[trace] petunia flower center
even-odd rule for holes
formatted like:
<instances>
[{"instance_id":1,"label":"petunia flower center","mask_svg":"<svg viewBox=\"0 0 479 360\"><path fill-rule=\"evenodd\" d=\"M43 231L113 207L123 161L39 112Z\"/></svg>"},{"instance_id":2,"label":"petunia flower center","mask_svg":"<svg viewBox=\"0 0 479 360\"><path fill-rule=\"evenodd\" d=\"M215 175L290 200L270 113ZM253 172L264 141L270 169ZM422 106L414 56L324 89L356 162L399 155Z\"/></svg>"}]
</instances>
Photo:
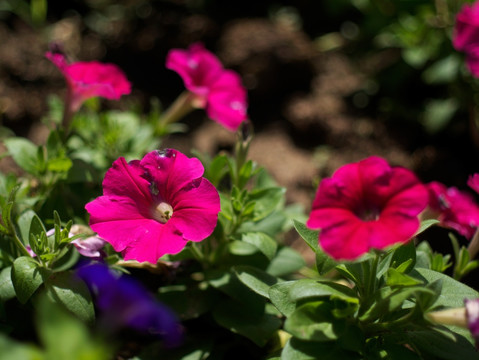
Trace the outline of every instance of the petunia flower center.
<instances>
[{"instance_id":1,"label":"petunia flower center","mask_svg":"<svg viewBox=\"0 0 479 360\"><path fill-rule=\"evenodd\" d=\"M379 219L380 213L380 209L379 209L375 207L367 206L369 207L363 207L356 211L356 215L362 220L367 222L368 221L375 221Z\"/></svg>"},{"instance_id":2,"label":"petunia flower center","mask_svg":"<svg viewBox=\"0 0 479 360\"><path fill-rule=\"evenodd\" d=\"M165 202L160 202L154 209L152 214L154 219L164 224L165 223L172 217L173 213L173 209L171 205Z\"/></svg>"}]
</instances>

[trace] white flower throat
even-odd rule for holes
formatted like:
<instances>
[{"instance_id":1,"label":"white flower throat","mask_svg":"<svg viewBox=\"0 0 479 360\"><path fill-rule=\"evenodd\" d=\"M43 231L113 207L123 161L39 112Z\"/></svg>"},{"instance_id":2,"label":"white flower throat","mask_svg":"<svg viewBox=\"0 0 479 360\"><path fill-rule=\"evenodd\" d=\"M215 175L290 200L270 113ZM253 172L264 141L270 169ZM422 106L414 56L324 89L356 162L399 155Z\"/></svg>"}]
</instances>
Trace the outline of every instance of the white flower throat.
<instances>
[{"instance_id":1,"label":"white flower throat","mask_svg":"<svg viewBox=\"0 0 479 360\"><path fill-rule=\"evenodd\" d=\"M154 208L153 213L153 218L161 223L165 223L172 217L173 213L173 209L171 205L165 202L161 202Z\"/></svg>"}]
</instances>

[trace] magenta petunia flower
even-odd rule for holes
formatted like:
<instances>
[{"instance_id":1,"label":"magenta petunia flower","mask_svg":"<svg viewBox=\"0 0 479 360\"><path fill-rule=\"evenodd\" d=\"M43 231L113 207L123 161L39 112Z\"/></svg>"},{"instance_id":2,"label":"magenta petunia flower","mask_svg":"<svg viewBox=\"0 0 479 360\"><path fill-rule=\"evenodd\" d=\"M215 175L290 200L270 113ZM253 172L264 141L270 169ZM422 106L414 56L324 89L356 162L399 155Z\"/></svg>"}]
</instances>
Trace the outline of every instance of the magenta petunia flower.
<instances>
[{"instance_id":1,"label":"magenta petunia flower","mask_svg":"<svg viewBox=\"0 0 479 360\"><path fill-rule=\"evenodd\" d=\"M84 101L92 97L100 96L108 99L117 100L123 95L131 93L131 85L120 68L113 64L103 63L94 61L90 62L78 62L69 64L64 55L59 53L47 52L46 57L52 61L63 74L67 82L69 94L69 105L71 113L77 111L81 106Z\"/></svg>"},{"instance_id":2,"label":"magenta petunia flower","mask_svg":"<svg viewBox=\"0 0 479 360\"><path fill-rule=\"evenodd\" d=\"M447 188L444 184L437 182L432 182L427 185L430 198L429 205L432 210L439 213L438 219L441 225L448 228L452 228L462 235L470 239L474 234L479 224L479 208L471 195L454 187Z\"/></svg>"},{"instance_id":3,"label":"magenta petunia flower","mask_svg":"<svg viewBox=\"0 0 479 360\"><path fill-rule=\"evenodd\" d=\"M154 151L149 153L141 160L137 160L127 163L124 158L117 159L106 173L103 183L103 195L87 204L86 208L90 215L90 226L103 239L110 243L115 250L123 253L125 260L133 259L142 262L156 263L162 255L179 253L189 240L197 242L209 236L215 228L220 207L219 194L213 185L203 177L204 169L200 161L195 158L190 158L172 148L164 151Z\"/></svg>"},{"instance_id":4,"label":"magenta petunia flower","mask_svg":"<svg viewBox=\"0 0 479 360\"><path fill-rule=\"evenodd\" d=\"M428 193L425 187L410 170L400 167L392 167L382 158L374 156L358 162L345 165L337 170L331 178L323 179L319 186L307 224L309 228L321 230L319 240L321 246L324 251L335 259L341 259L352 260L368 252L371 248L382 249L397 243L405 243L411 239L419 227L418 214L426 207L428 200Z\"/></svg>"},{"instance_id":5,"label":"magenta petunia flower","mask_svg":"<svg viewBox=\"0 0 479 360\"><path fill-rule=\"evenodd\" d=\"M473 173L475 174L470 175L467 182L467 185L477 193L479 194L479 173Z\"/></svg>"},{"instance_id":6,"label":"magenta petunia flower","mask_svg":"<svg viewBox=\"0 0 479 360\"><path fill-rule=\"evenodd\" d=\"M247 93L245 89L242 85L240 76L234 71L224 69L218 58L213 54L204 48L202 44L196 42L186 50L178 49L172 49L168 54L166 61L166 67L178 73L182 78L186 88L195 96L193 105L200 108L205 108L207 115L213 120L219 123L231 131L236 131L241 123L247 118Z\"/></svg>"},{"instance_id":7,"label":"magenta petunia flower","mask_svg":"<svg viewBox=\"0 0 479 360\"><path fill-rule=\"evenodd\" d=\"M457 15L453 33L453 45L456 50L466 53L466 63L468 68L475 77L479 77L479 1L477 1L473 4L464 4L460 11Z\"/></svg>"}]
</instances>

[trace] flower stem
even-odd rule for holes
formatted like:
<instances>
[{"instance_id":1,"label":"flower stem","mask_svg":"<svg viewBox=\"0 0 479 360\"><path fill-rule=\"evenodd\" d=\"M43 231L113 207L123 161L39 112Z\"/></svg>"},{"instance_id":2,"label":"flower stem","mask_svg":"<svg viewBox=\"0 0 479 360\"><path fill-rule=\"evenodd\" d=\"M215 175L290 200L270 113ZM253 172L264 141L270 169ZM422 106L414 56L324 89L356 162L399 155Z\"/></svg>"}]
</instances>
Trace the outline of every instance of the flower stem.
<instances>
[{"instance_id":1,"label":"flower stem","mask_svg":"<svg viewBox=\"0 0 479 360\"><path fill-rule=\"evenodd\" d=\"M191 242L190 245L190 249L195 259L202 263L204 262L205 258L205 256L204 255L195 242Z\"/></svg>"},{"instance_id":2,"label":"flower stem","mask_svg":"<svg viewBox=\"0 0 479 360\"><path fill-rule=\"evenodd\" d=\"M15 244L19 250L22 256L26 256L31 257L30 253L28 251L25 246L19 238L15 231L12 228L12 236Z\"/></svg>"},{"instance_id":3,"label":"flower stem","mask_svg":"<svg viewBox=\"0 0 479 360\"><path fill-rule=\"evenodd\" d=\"M181 94L177 98L162 115L159 120L158 127L159 130L163 130L165 126L178 120L183 117L194 109L193 102L194 96L195 95L188 91L186 91Z\"/></svg>"},{"instance_id":4,"label":"flower stem","mask_svg":"<svg viewBox=\"0 0 479 360\"><path fill-rule=\"evenodd\" d=\"M63 131L63 135L62 137L65 142L67 140L70 129L70 127L74 112L73 105L73 95L70 89L67 89L67 91L65 97L63 113L62 121L61 126L61 130Z\"/></svg>"}]
</instances>

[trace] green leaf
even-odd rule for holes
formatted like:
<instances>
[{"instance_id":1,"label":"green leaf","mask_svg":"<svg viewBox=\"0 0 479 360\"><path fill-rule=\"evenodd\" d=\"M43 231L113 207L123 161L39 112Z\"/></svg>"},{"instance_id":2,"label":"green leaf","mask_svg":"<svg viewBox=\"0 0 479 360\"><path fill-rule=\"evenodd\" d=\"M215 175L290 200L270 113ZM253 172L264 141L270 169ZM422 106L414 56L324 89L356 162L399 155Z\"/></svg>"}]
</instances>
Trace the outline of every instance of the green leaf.
<instances>
[{"instance_id":1,"label":"green leaf","mask_svg":"<svg viewBox=\"0 0 479 360\"><path fill-rule=\"evenodd\" d=\"M332 282L315 280L313 279L300 279L293 283L289 291L290 292L289 296L293 301L297 301L301 299L334 295L342 299L347 300L358 301L356 295L355 291L346 286Z\"/></svg>"},{"instance_id":2,"label":"green leaf","mask_svg":"<svg viewBox=\"0 0 479 360\"><path fill-rule=\"evenodd\" d=\"M29 234L32 234L38 236L42 234L42 233L46 233L46 230L43 224L43 223L38 216L39 215L34 214L32 217L30 225Z\"/></svg>"},{"instance_id":3,"label":"green leaf","mask_svg":"<svg viewBox=\"0 0 479 360\"><path fill-rule=\"evenodd\" d=\"M4 223L5 227L2 226L2 232L9 234L11 233L11 229L15 226L14 225L12 221L12 211L17 192L18 192L20 186L19 185L15 185L11 190L8 195L8 198L5 204L1 210L1 220Z\"/></svg>"},{"instance_id":4,"label":"green leaf","mask_svg":"<svg viewBox=\"0 0 479 360\"><path fill-rule=\"evenodd\" d=\"M51 300L63 305L63 307L75 315L81 320L88 323L93 323L94 317L94 309L89 290L85 283L71 272L60 272L52 274L45 282L45 286L47 295Z\"/></svg>"},{"instance_id":5,"label":"green leaf","mask_svg":"<svg viewBox=\"0 0 479 360\"><path fill-rule=\"evenodd\" d=\"M10 299L15 297L16 293L11 279L11 267L7 267L3 269L2 269L0 273L0 301L4 302Z\"/></svg>"},{"instance_id":6,"label":"green leaf","mask_svg":"<svg viewBox=\"0 0 479 360\"><path fill-rule=\"evenodd\" d=\"M93 337L90 333L86 325L60 307L48 300L44 297L40 297L37 305L38 309L37 316L37 331L46 351L46 359L51 360L61 360L65 359L74 360L107 360L112 358L112 353L111 345L105 342L101 342L101 337Z\"/></svg>"},{"instance_id":7,"label":"green leaf","mask_svg":"<svg viewBox=\"0 0 479 360\"><path fill-rule=\"evenodd\" d=\"M249 160L240 168L238 176L239 177L238 182L238 187L243 188L250 179L251 179L253 170L254 170L254 165L253 161Z\"/></svg>"},{"instance_id":8,"label":"green leaf","mask_svg":"<svg viewBox=\"0 0 479 360\"><path fill-rule=\"evenodd\" d=\"M445 99L439 99L429 100L426 104L422 122L426 130L431 133L435 133L445 128L453 117L455 113L459 108L460 105L457 98L449 98Z\"/></svg>"},{"instance_id":9,"label":"green leaf","mask_svg":"<svg viewBox=\"0 0 479 360\"><path fill-rule=\"evenodd\" d=\"M257 268L250 266L237 266L233 268L233 270L240 281L245 285L258 294L264 297L269 299L269 291L270 287L278 283L279 279Z\"/></svg>"},{"instance_id":10,"label":"green leaf","mask_svg":"<svg viewBox=\"0 0 479 360\"><path fill-rule=\"evenodd\" d=\"M312 230L306 227L306 225L293 219L294 227L298 233L308 245L316 254L316 264L317 270L320 275L323 275L337 266L338 262L333 259L322 250L319 245L319 231Z\"/></svg>"},{"instance_id":11,"label":"green leaf","mask_svg":"<svg viewBox=\"0 0 479 360\"><path fill-rule=\"evenodd\" d=\"M295 338L291 338L287 343L282 352L281 356L281 360L340 360L357 360L363 358L355 353L344 350L339 347L337 342L323 342L305 341Z\"/></svg>"},{"instance_id":12,"label":"green leaf","mask_svg":"<svg viewBox=\"0 0 479 360\"><path fill-rule=\"evenodd\" d=\"M270 263L266 271L271 275L279 277L291 274L299 270L304 267L306 263L304 259L298 252L293 249L288 247L284 247L278 251L276 256Z\"/></svg>"},{"instance_id":13,"label":"green leaf","mask_svg":"<svg viewBox=\"0 0 479 360\"><path fill-rule=\"evenodd\" d=\"M264 218L273 212L283 199L284 194L286 190L284 188L276 187L270 188L253 190L248 196L248 201L255 201L255 208L254 212L253 221L258 221Z\"/></svg>"},{"instance_id":14,"label":"green leaf","mask_svg":"<svg viewBox=\"0 0 479 360\"><path fill-rule=\"evenodd\" d=\"M30 235L30 229L32 220L36 213L32 210L27 210L20 215L17 221L18 226L20 231L20 235L22 239L24 244L28 244L30 238L29 233Z\"/></svg>"},{"instance_id":15,"label":"green leaf","mask_svg":"<svg viewBox=\"0 0 479 360\"><path fill-rule=\"evenodd\" d=\"M439 223L439 220L435 219L429 219L421 221L419 229L416 232L413 237L415 237L417 236L426 230L430 227Z\"/></svg>"},{"instance_id":16,"label":"green leaf","mask_svg":"<svg viewBox=\"0 0 479 360\"><path fill-rule=\"evenodd\" d=\"M336 340L344 333L346 326L344 321L339 321L333 317L331 313L334 308L329 302L321 301L317 301L313 302L309 302L298 307L287 319L285 323L285 330L289 332L294 336L302 340L322 342Z\"/></svg>"},{"instance_id":17,"label":"green leaf","mask_svg":"<svg viewBox=\"0 0 479 360\"><path fill-rule=\"evenodd\" d=\"M249 243L238 240L234 240L234 241L229 242L227 246L228 247L228 251L232 254L240 256L246 256L254 254L260 251L259 250L256 246L255 246Z\"/></svg>"},{"instance_id":18,"label":"green leaf","mask_svg":"<svg viewBox=\"0 0 479 360\"><path fill-rule=\"evenodd\" d=\"M285 282L279 283L270 287L268 294L268 296L275 307L285 316L289 316L293 313L296 308L296 302L290 299L290 290L296 281L289 281Z\"/></svg>"},{"instance_id":19,"label":"green leaf","mask_svg":"<svg viewBox=\"0 0 479 360\"><path fill-rule=\"evenodd\" d=\"M381 288L376 294L376 298L374 304L361 316L360 320L367 322L372 321L382 316L393 313L395 311L404 307L404 302L407 300L417 296L422 293L426 293L434 297L435 293L430 289L425 287L415 286L411 287L398 288L393 290L387 287Z\"/></svg>"},{"instance_id":20,"label":"green leaf","mask_svg":"<svg viewBox=\"0 0 479 360\"><path fill-rule=\"evenodd\" d=\"M227 164L227 155L217 155L211 162L205 170L205 177L210 180L213 185L218 186L220 181L228 171Z\"/></svg>"},{"instance_id":21,"label":"green leaf","mask_svg":"<svg viewBox=\"0 0 479 360\"><path fill-rule=\"evenodd\" d=\"M436 84L453 83L458 75L462 60L456 53L450 55L435 62L425 70L422 74L424 81L429 84Z\"/></svg>"},{"instance_id":22,"label":"green leaf","mask_svg":"<svg viewBox=\"0 0 479 360\"><path fill-rule=\"evenodd\" d=\"M280 312L289 317L295 309L297 303L303 300L323 297L328 298L332 297L341 299L348 302L359 303L355 292L347 286L331 282L309 279L301 279L299 280L283 282L272 286L269 291L269 297L271 301L277 308Z\"/></svg>"},{"instance_id":23,"label":"green leaf","mask_svg":"<svg viewBox=\"0 0 479 360\"><path fill-rule=\"evenodd\" d=\"M218 299L216 290L214 290L210 287L205 287L204 284L198 284L198 286L174 285L168 286L163 286L159 288L159 300L167 305L183 320L194 319L211 310L215 305Z\"/></svg>"},{"instance_id":24,"label":"green leaf","mask_svg":"<svg viewBox=\"0 0 479 360\"><path fill-rule=\"evenodd\" d=\"M261 314L264 309L265 299L261 296L250 289L241 282L236 275L224 270L210 270L205 272L205 280L213 287L228 295L230 297L244 304L249 310L252 316Z\"/></svg>"},{"instance_id":25,"label":"green leaf","mask_svg":"<svg viewBox=\"0 0 479 360\"><path fill-rule=\"evenodd\" d=\"M416 261L416 248L414 243L415 242L411 241L406 244L400 246L394 250L393 255L391 262L391 267L396 268L399 272L403 273L407 273L414 268Z\"/></svg>"},{"instance_id":26,"label":"green leaf","mask_svg":"<svg viewBox=\"0 0 479 360\"><path fill-rule=\"evenodd\" d=\"M479 359L479 354L472 344L466 340L463 336L450 332L450 336L446 336L442 332L434 331L421 330L419 331L409 331L405 333L407 338L412 345L417 348L420 354L428 354L433 356L434 358L441 359L455 360L460 359ZM444 329L443 331L448 331Z\"/></svg>"},{"instance_id":27,"label":"green leaf","mask_svg":"<svg viewBox=\"0 0 479 360\"><path fill-rule=\"evenodd\" d=\"M453 308L458 307L463 307L465 298L471 299L475 298L479 298L479 292L460 282L444 274L432 270L421 268L417 268L409 274L419 279L424 279L427 283L431 283L440 279L442 280L442 291L435 304L435 306L449 307Z\"/></svg>"},{"instance_id":28,"label":"green leaf","mask_svg":"<svg viewBox=\"0 0 479 360\"><path fill-rule=\"evenodd\" d=\"M33 258L24 256L25 257L20 257L15 260L12 267L12 281L15 291L17 297L21 303L25 304L33 294L48 277L50 273L48 269L41 267Z\"/></svg>"},{"instance_id":29,"label":"green leaf","mask_svg":"<svg viewBox=\"0 0 479 360\"><path fill-rule=\"evenodd\" d=\"M37 166L37 146L30 141L24 138L14 137L16 138L9 138L4 140L4 143L14 160L21 168L29 173L33 174L37 174L38 169Z\"/></svg>"},{"instance_id":30,"label":"green leaf","mask_svg":"<svg viewBox=\"0 0 479 360\"><path fill-rule=\"evenodd\" d=\"M48 360L42 352L36 347L32 345L18 342L8 338L5 334L0 334L0 360Z\"/></svg>"},{"instance_id":31,"label":"green leaf","mask_svg":"<svg viewBox=\"0 0 479 360\"><path fill-rule=\"evenodd\" d=\"M68 172L73 165L73 163L71 159L65 156L66 157L59 157L51 159L48 160L47 167L49 171L56 172L61 172L65 173Z\"/></svg>"},{"instance_id":32,"label":"green leaf","mask_svg":"<svg viewBox=\"0 0 479 360\"><path fill-rule=\"evenodd\" d=\"M251 312L249 308L242 303L228 298L227 300L219 303L213 310L213 316L215 320L219 325L224 327L235 333L245 336L259 346L263 347L274 334L281 327L281 320L275 315L265 311L261 314L255 314L255 311Z\"/></svg>"},{"instance_id":33,"label":"green leaf","mask_svg":"<svg viewBox=\"0 0 479 360\"><path fill-rule=\"evenodd\" d=\"M319 251L319 247L318 243L319 239L319 231L315 230L312 230L306 227L306 225L296 220L293 220L293 223L294 227L303 240L305 240L305 241L312 250L317 253Z\"/></svg>"},{"instance_id":34,"label":"green leaf","mask_svg":"<svg viewBox=\"0 0 479 360\"><path fill-rule=\"evenodd\" d=\"M387 272L386 284L391 287L398 286L413 286L418 285L422 283L421 281L405 274L404 274L393 268L389 268Z\"/></svg>"},{"instance_id":35,"label":"green leaf","mask_svg":"<svg viewBox=\"0 0 479 360\"><path fill-rule=\"evenodd\" d=\"M256 232L252 233L246 233L242 235L242 241L253 245L270 260L274 258L277 249L277 245L276 241L266 234L261 232Z\"/></svg>"}]
</instances>

